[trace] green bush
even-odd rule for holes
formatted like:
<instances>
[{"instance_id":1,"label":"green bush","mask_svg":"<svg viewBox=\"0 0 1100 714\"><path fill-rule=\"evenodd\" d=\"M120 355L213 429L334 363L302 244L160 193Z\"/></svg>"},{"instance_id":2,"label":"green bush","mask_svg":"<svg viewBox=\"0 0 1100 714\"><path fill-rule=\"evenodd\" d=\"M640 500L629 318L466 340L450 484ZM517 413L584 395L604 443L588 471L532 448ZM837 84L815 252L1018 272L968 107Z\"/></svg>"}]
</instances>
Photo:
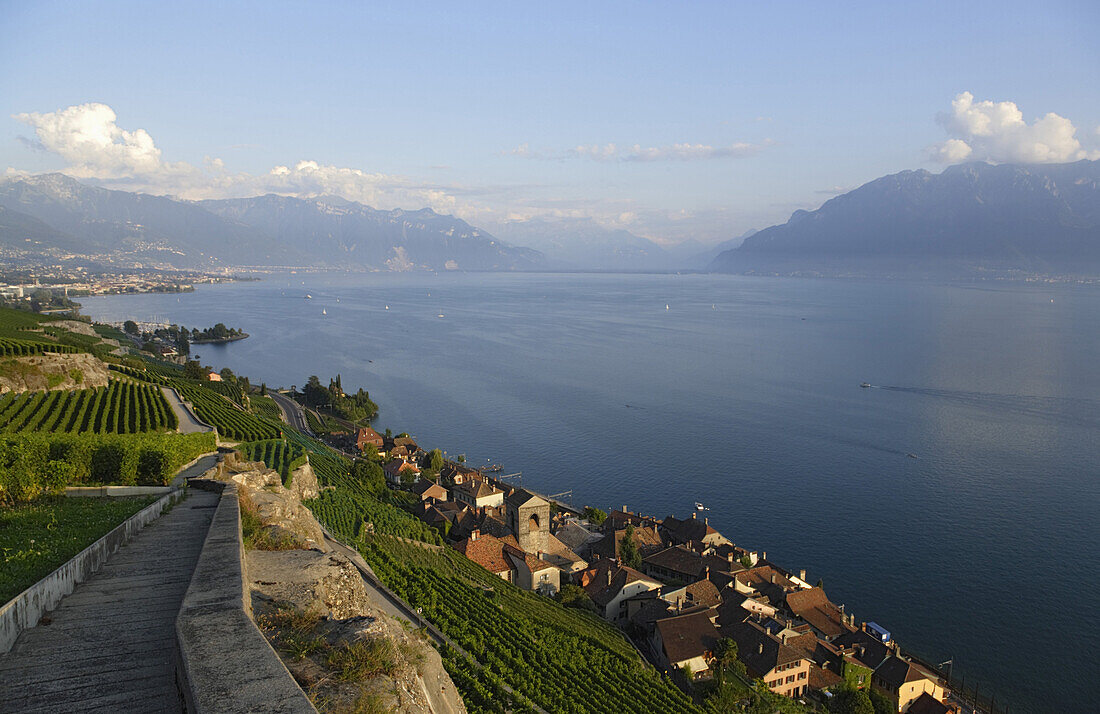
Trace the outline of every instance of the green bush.
<instances>
[{"instance_id":1,"label":"green bush","mask_svg":"<svg viewBox=\"0 0 1100 714\"><path fill-rule=\"evenodd\" d=\"M0 437L0 504L28 502L49 494L60 493L66 486L87 483L121 485L167 485L181 466L199 455L216 450L215 437L213 433L116 435L112 434L51 434L29 433Z\"/></svg>"}]
</instances>

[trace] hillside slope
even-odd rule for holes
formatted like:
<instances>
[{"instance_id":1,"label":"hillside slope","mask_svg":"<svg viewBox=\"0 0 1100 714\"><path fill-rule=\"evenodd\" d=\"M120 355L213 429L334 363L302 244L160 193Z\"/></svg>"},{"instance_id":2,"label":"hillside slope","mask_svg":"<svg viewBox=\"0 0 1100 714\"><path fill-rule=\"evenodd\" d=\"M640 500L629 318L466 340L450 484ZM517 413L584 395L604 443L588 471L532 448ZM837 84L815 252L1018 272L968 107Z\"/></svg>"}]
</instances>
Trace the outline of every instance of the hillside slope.
<instances>
[{"instance_id":1,"label":"hillside slope","mask_svg":"<svg viewBox=\"0 0 1100 714\"><path fill-rule=\"evenodd\" d=\"M1100 265L1100 160L1056 165L993 165L978 163L953 166L936 175L924 170L903 172L880 178L826 202L817 211L796 211L785 224L773 226L747 238L741 247L721 253L710 265L711 271L730 272L773 266L809 269L834 261L908 261L914 264L932 264L938 261L966 261L1019 267Z\"/></svg>"}]
</instances>

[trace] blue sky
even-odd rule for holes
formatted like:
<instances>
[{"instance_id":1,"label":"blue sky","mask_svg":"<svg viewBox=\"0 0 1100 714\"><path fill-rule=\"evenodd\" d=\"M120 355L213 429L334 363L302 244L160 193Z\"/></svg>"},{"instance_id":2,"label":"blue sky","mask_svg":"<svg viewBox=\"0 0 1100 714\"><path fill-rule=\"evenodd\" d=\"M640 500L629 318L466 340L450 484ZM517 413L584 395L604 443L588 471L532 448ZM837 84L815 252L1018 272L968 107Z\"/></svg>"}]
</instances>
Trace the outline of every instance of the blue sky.
<instances>
[{"instance_id":1,"label":"blue sky","mask_svg":"<svg viewBox=\"0 0 1100 714\"><path fill-rule=\"evenodd\" d=\"M106 185L195 198L274 191L292 194L337 193L384 208L432 206L493 230L506 220L584 216L668 243L692 237L709 243L768 225L883 174L965 160L1058 161L1100 156L1100 4L1087 2L1001 3L756 3L252 3L0 2L0 172L61 170Z\"/></svg>"}]
</instances>

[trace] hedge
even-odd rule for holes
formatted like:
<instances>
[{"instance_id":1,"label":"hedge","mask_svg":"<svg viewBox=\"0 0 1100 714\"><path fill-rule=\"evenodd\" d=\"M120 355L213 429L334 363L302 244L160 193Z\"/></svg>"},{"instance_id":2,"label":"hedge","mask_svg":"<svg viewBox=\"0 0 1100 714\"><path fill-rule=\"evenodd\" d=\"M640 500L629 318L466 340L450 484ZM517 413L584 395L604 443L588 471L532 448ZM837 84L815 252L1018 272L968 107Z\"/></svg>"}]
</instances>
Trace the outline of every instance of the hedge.
<instances>
[{"instance_id":1,"label":"hedge","mask_svg":"<svg viewBox=\"0 0 1100 714\"><path fill-rule=\"evenodd\" d=\"M182 465L202 454L217 450L214 433L117 435L113 434L47 434L30 433L0 437L0 505L31 501L42 496L61 492L66 486L85 484L137 485L167 485Z\"/></svg>"}]
</instances>

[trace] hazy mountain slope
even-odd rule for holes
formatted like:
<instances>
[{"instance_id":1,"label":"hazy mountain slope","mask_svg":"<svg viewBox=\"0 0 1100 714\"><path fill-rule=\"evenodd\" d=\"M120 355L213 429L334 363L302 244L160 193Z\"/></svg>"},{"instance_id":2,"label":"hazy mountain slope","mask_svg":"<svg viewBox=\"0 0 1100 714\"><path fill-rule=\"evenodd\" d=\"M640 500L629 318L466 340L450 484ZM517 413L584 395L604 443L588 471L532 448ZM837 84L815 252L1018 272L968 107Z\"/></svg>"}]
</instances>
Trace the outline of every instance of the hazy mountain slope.
<instances>
[{"instance_id":1,"label":"hazy mountain slope","mask_svg":"<svg viewBox=\"0 0 1100 714\"><path fill-rule=\"evenodd\" d=\"M1082 262L1100 263L1100 161L1081 161L1057 165L993 165L978 163L953 166L936 175L926 171L907 171L880 178L827 202L814 212L796 211L786 224L770 227L748 238L741 247L721 253L711 264L712 271L735 271L773 266L813 269L823 261L852 260L965 261L1001 264L1030 264L1071 265Z\"/></svg>"},{"instance_id":2,"label":"hazy mountain slope","mask_svg":"<svg viewBox=\"0 0 1100 714\"><path fill-rule=\"evenodd\" d=\"M184 267L224 264L273 264L294 262L298 251L274 244L250 228L216 216L196 204L163 197L92 187L60 174L43 174L0 183L0 205L32 216L53 228L76 238L87 252L117 251L138 260L145 258Z\"/></svg>"},{"instance_id":3,"label":"hazy mountain slope","mask_svg":"<svg viewBox=\"0 0 1100 714\"><path fill-rule=\"evenodd\" d=\"M679 267L679 261L673 258L660 245L622 229L605 228L589 218L565 219L534 218L526 221L513 221L503 224L497 232L512 243L536 249L545 255L550 267L603 270L667 270Z\"/></svg>"},{"instance_id":4,"label":"hazy mountain slope","mask_svg":"<svg viewBox=\"0 0 1100 714\"><path fill-rule=\"evenodd\" d=\"M250 227L277 241L304 251L326 264L401 269L413 268L487 270L506 270L532 268L540 263L541 257L536 251L514 247L457 218L438 214L430 209L382 211L336 197L305 199L272 195L251 198L202 201L200 205L214 214Z\"/></svg>"},{"instance_id":5,"label":"hazy mountain slope","mask_svg":"<svg viewBox=\"0 0 1100 714\"><path fill-rule=\"evenodd\" d=\"M385 269L448 268L483 270L532 268L540 264L542 255L529 249L513 247L459 219L425 209L418 211L380 211L338 198L299 199L271 195L252 198L198 202L106 189L87 185L61 174L47 174L0 180L0 207L14 213L0 227L0 244L25 243L28 236L45 247L58 247L88 255L105 254L118 263L192 268L231 265L348 267Z\"/></svg>"},{"instance_id":6,"label":"hazy mountain slope","mask_svg":"<svg viewBox=\"0 0 1100 714\"><path fill-rule=\"evenodd\" d=\"M0 205L0 245L31 251L39 251L51 249L73 250L80 247L81 242L69 235L54 229L31 215L19 212Z\"/></svg>"}]
</instances>

